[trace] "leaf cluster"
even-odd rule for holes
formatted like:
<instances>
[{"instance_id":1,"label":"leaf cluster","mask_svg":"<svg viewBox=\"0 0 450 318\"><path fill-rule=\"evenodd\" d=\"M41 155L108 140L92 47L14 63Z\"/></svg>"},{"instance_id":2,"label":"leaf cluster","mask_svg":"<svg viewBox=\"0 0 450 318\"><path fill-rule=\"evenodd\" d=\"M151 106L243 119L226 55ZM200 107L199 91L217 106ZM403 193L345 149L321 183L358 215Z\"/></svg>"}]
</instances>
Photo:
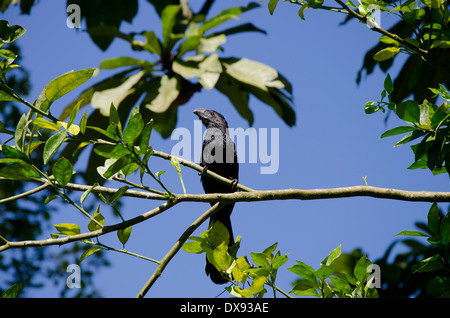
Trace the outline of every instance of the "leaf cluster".
<instances>
[{"instance_id":1,"label":"leaf cluster","mask_svg":"<svg viewBox=\"0 0 450 318\"><path fill-rule=\"evenodd\" d=\"M302 296L312 296L324 298L330 298L334 297L343 298L354 298L358 297L367 298L379 297L377 291L372 284L375 277L372 276L371 261L364 255L357 260L353 268L349 271L343 271L341 265L344 260L340 258L341 254L341 247L340 245L335 249L320 263L321 267L315 271L311 266L297 260L297 263L287 269L302 278L295 282L291 293Z\"/></svg>"},{"instance_id":2,"label":"leaf cluster","mask_svg":"<svg viewBox=\"0 0 450 318\"><path fill-rule=\"evenodd\" d=\"M400 126L390 129L382 134L381 138L393 136L401 134L406 134L394 145L397 146L412 142L417 139L421 139L421 141L411 146L414 156L415 162L409 166L409 169L427 169L431 170L433 174L449 173L450 155L450 149L448 143L449 138L450 116L450 112L448 103L450 95L443 85L440 85L439 89L429 88L435 95L440 97L444 100L440 106L425 100L420 104L414 100L409 100L399 103L393 102L392 97L394 89L389 73L384 82L384 89L381 94L381 100L377 102L373 101L366 103L365 108L365 113L370 114L379 111L391 110L402 120L408 125ZM388 101L383 101L387 95Z\"/></svg>"},{"instance_id":3,"label":"leaf cluster","mask_svg":"<svg viewBox=\"0 0 450 318\"><path fill-rule=\"evenodd\" d=\"M277 289L275 282L278 270L288 259L286 255L281 255L280 251L275 252L277 247L277 242L260 253L252 252L250 253L254 266L250 263L246 256L237 257L237 253L239 249L241 239L239 235L234 244L228 247L228 244L230 239L228 230L220 221L216 221L204 232L200 234L200 237L193 236L188 238L192 240L183 244L184 251L190 253L205 253L208 260L222 273L223 277L229 280L233 285L225 288L231 295L238 297L251 298L261 298L267 291L265 285L272 287L274 294Z\"/></svg>"}]
</instances>

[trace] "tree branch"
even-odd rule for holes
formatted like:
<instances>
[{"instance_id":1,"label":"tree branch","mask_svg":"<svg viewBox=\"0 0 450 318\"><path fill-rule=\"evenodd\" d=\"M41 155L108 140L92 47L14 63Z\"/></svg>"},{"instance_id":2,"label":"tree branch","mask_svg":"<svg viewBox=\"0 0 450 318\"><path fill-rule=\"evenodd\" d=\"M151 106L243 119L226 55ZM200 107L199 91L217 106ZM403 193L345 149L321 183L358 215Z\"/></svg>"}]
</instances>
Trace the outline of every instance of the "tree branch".
<instances>
[{"instance_id":1,"label":"tree branch","mask_svg":"<svg viewBox=\"0 0 450 318\"><path fill-rule=\"evenodd\" d=\"M394 34L376 25L374 25L371 29L375 31L391 38L399 42L403 45L409 48L413 51L416 52L423 57L427 57L428 55L428 51L418 47L406 41L402 38L396 34ZM362 22L367 24L367 18L353 10L341 0L335 0L341 7L348 11L348 15L356 18Z\"/></svg>"},{"instance_id":2,"label":"tree branch","mask_svg":"<svg viewBox=\"0 0 450 318\"><path fill-rule=\"evenodd\" d=\"M4 245L0 245L0 252L12 248L35 247L39 247L53 245L63 245L71 242L89 239L103 235L108 233L127 228L128 227L144 221L157 215L163 212L173 206L179 203L175 198L174 200L168 201L161 205L149 211L129 220L113 225L105 226L101 229L94 231L89 232L55 239L39 240L32 240L16 242L7 241Z\"/></svg>"},{"instance_id":3,"label":"tree branch","mask_svg":"<svg viewBox=\"0 0 450 318\"><path fill-rule=\"evenodd\" d=\"M158 266L150 278L138 294L136 298L143 298L148 291L155 282L160 276L167 265L180 249L184 243L198 227L212 215L222 208L225 204L221 203L217 203L209 209L193 222L181 236L169 251L163 258Z\"/></svg>"}]
</instances>

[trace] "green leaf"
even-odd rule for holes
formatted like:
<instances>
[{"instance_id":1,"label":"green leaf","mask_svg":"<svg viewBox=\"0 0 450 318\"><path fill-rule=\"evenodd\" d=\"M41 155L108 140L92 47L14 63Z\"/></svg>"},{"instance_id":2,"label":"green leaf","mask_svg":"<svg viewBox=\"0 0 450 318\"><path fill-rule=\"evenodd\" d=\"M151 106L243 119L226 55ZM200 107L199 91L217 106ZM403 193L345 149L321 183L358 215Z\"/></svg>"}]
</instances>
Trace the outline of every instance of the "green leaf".
<instances>
[{"instance_id":1,"label":"green leaf","mask_svg":"<svg viewBox=\"0 0 450 318\"><path fill-rule=\"evenodd\" d=\"M446 268L444 264L442 262L442 257L438 254L435 255L427 258L423 260L418 263L413 265L411 269L414 273L421 272L427 272L439 270L444 269Z\"/></svg>"},{"instance_id":2,"label":"green leaf","mask_svg":"<svg viewBox=\"0 0 450 318\"><path fill-rule=\"evenodd\" d=\"M82 134L85 134L87 122L87 112L86 110L82 117L80 121L80 130Z\"/></svg>"},{"instance_id":3,"label":"green leaf","mask_svg":"<svg viewBox=\"0 0 450 318\"><path fill-rule=\"evenodd\" d=\"M36 101L35 106L43 111L47 111L53 102L81 85L89 79L90 79L96 69L85 69L87 70L76 71L72 71L62 75L54 79L47 84Z\"/></svg>"},{"instance_id":4,"label":"green leaf","mask_svg":"<svg viewBox=\"0 0 450 318\"><path fill-rule=\"evenodd\" d=\"M133 146L135 141L141 134L143 130L144 126L144 122L140 113L136 113L135 115L130 118L124 130L123 137L125 144L129 146Z\"/></svg>"},{"instance_id":5,"label":"green leaf","mask_svg":"<svg viewBox=\"0 0 450 318\"><path fill-rule=\"evenodd\" d=\"M297 275L306 279L309 281L316 283L316 279L315 270L310 266L302 262L297 260L297 264L290 267L287 269L289 270Z\"/></svg>"},{"instance_id":6,"label":"green leaf","mask_svg":"<svg viewBox=\"0 0 450 318\"><path fill-rule=\"evenodd\" d=\"M40 175L37 169L33 166L25 162L18 162L5 166L0 169L0 176L7 179L14 180L24 180L39 179ZM12 160L20 160L18 159L9 159Z\"/></svg>"},{"instance_id":7,"label":"green leaf","mask_svg":"<svg viewBox=\"0 0 450 318\"><path fill-rule=\"evenodd\" d=\"M315 276L321 280L323 280L329 277L334 271L334 269L330 266L324 265L318 269L315 273Z\"/></svg>"},{"instance_id":8,"label":"green leaf","mask_svg":"<svg viewBox=\"0 0 450 318\"><path fill-rule=\"evenodd\" d=\"M341 255L341 245L340 245L332 251L321 263L321 265L323 265L330 266L334 261L335 260Z\"/></svg>"},{"instance_id":9,"label":"green leaf","mask_svg":"<svg viewBox=\"0 0 450 318\"><path fill-rule=\"evenodd\" d=\"M123 245L124 247L127 242L130 236L132 228L132 226L126 227L128 228L118 230L117 233L118 238Z\"/></svg>"},{"instance_id":10,"label":"green leaf","mask_svg":"<svg viewBox=\"0 0 450 318\"><path fill-rule=\"evenodd\" d=\"M170 35L172 34L172 30L175 24L177 15L180 10L181 6L179 5L167 5L162 12L161 17L162 26L163 32L163 47L166 48L170 40Z\"/></svg>"},{"instance_id":11,"label":"green leaf","mask_svg":"<svg viewBox=\"0 0 450 318\"><path fill-rule=\"evenodd\" d=\"M144 33L144 35L146 39L146 43L143 48L152 53L156 53L157 55L161 55L162 52L161 47L159 40L153 31L148 31Z\"/></svg>"},{"instance_id":12,"label":"green leaf","mask_svg":"<svg viewBox=\"0 0 450 318\"><path fill-rule=\"evenodd\" d=\"M450 213L447 213L444 217L441 223L440 227L440 231L441 237L442 237L441 242L443 245L448 247L448 246L450 243Z\"/></svg>"},{"instance_id":13,"label":"green leaf","mask_svg":"<svg viewBox=\"0 0 450 318\"><path fill-rule=\"evenodd\" d=\"M88 228L90 232L95 231L101 229L102 227L91 219L88 224ZM97 211L99 210L98 208L96 212L94 212L93 219L95 220L102 225L104 224L104 219L103 215L99 212Z\"/></svg>"},{"instance_id":14,"label":"green leaf","mask_svg":"<svg viewBox=\"0 0 450 318\"><path fill-rule=\"evenodd\" d=\"M122 56L122 57L113 58L104 60L100 64L100 69L113 69L121 67L132 66L151 66L155 63L151 63L145 60L141 60L126 56Z\"/></svg>"},{"instance_id":15,"label":"green leaf","mask_svg":"<svg viewBox=\"0 0 450 318\"><path fill-rule=\"evenodd\" d=\"M167 111L171 105L174 100L178 97L179 93L179 80L175 77L170 77L166 75L163 75L160 80L159 88L158 89L157 94L151 101L144 106L155 113L163 113Z\"/></svg>"},{"instance_id":16,"label":"green leaf","mask_svg":"<svg viewBox=\"0 0 450 318\"><path fill-rule=\"evenodd\" d=\"M401 49L396 47L391 47L383 49L382 50L378 52L373 56L374 60L379 62L391 59L397 54L399 53Z\"/></svg>"},{"instance_id":17,"label":"green leaf","mask_svg":"<svg viewBox=\"0 0 450 318\"><path fill-rule=\"evenodd\" d=\"M287 255L282 255L278 256L275 256L275 257L272 262L272 267L273 269L277 269L287 262L288 258Z\"/></svg>"},{"instance_id":18,"label":"green leaf","mask_svg":"<svg viewBox=\"0 0 450 318\"><path fill-rule=\"evenodd\" d=\"M271 266L270 267L270 262L267 255L263 253L260 253L250 252L251 256L252 259L255 264L260 266L267 270L270 270Z\"/></svg>"},{"instance_id":19,"label":"green leaf","mask_svg":"<svg viewBox=\"0 0 450 318\"><path fill-rule=\"evenodd\" d=\"M299 9L298 13L299 17L303 20L305 20L304 13L305 10L309 8L309 5L305 4L306 5L301 5L303 6Z\"/></svg>"},{"instance_id":20,"label":"green leaf","mask_svg":"<svg viewBox=\"0 0 450 318\"><path fill-rule=\"evenodd\" d=\"M87 258L89 256L102 249L103 248L99 247L95 246L97 247L92 247L83 252L83 253L80 258L80 262Z\"/></svg>"},{"instance_id":21,"label":"green leaf","mask_svg":"<svg viewBox=\"0 0 450 318\"><path fill-rule=\"evenodd\" d=\"M22 293L24 286L25 285L21 282L19 282L14 284L5 291L0 295L0 298L18 298L21 293Z\"/></svg>"},{"instance_id":22,"label":"green leaf","mask_svg":"<svg viewBox=\"0 0 450 318\"><path fill-rule=\"evenodd\" d=\"M224 63L225 68L227 74L241 82L254 86L264 91L268 91L268 87L277 88L284 88L284 84L278 79L278 72L273 68L269 66L262 63L247 59L248 58L242 58L233 63Z\"/></svg>"},{"instance_id":23,"label":"green leaf","mask_svg":"<svg viewBox=\"0 0 450 318\"><path fill-rule=\"evenodd\" d=\"M0 43L11 43L15 41L25 33L26 31L22 26L16 25L9 26L9 22L5 20L0 20Z\"/></svg>"},{"instance_id":24,"label":"green leaf","mask_svg":"<svg viewBox=\"0 0 450 318\"><path fill-rule=\"evenodd\" d=\"M222 271L226 271L230 266L232 262L232 259L228 252L228 243L226 242L222 242L219 246L214 249L213 254L214 263L219 270Z\"/></svg>"},{"instance_id":25,"label":"green leaf","mask_svg":"<svg viewBox=\"0 0 450 318\"><path fill-rule=\"evenodd\" d=\"M271 255L276 249L278 243L274 243L274 244L266 248L262 253L269 257L271 256Z\"/></svg>"},{"instance_id":26,"label":"green leaf","mask_svg":"<svg viewBox=\"0 0 450 318\"><path fill-rule=\"evenodd\" d=\"M29 114L23 114L19 120L16 129L14 136L15 142L18 149L22 149L23 145L24 145L24 141L28 127L28 123Z\"/></svg>"},{"instance_id":27,"label":"green leaf","mask_svg":"<svg viewBox=\"0 0 450 318\"><path fill-rule=\"evenodd\" d=\"M191 241L189 242L185 242L182 247L183 247L183 250L188 253L194 253L198 254L204 252L203 247L202 249L201 242L199 241Z\"/></svg>"},{"instance_id":28,"label":"green leaf","mask_svg":"<svg viewBox=\"0 0 450 318\"><path fill-rule=\"evenodd\" d=\"M441 221L440 218L440 212L436 202L434 202L431 207L428 214L427 219L428 220L427 224L430 231L433 235L438 234Z\"/></svg>"},{"instance_id":29,"label":"green leaf","mask_svg":"<svg viewBox=\"0 0 450 318\"><path fill-rule=\"evenodd\" d=\"M96 187L100 185L97 183L96 183L93 185L87 190L83 193L80 199L80 203L83 204L84 201L92 190Z\"/></svg>"},{"instance_id":30,"label":"green leaf","mask_svg":"<svg viewBox=\"0 0 450 318\"><path fill-rule=\"evenodd\" d=\"M331 275L330 280L335 287L336 290L341 291L347 294L350 294L352 291L352 289L348 283L348 282L341 278L333 276L332 277Z\"/></svg>"},{"instance_id":31,"label":"green leaf","mask_svg":"<svg viewBox=\"0 0 450 318\"><path fill-rule=\"evenodd\" d=\"M141 71L127 77L120 78L123 80L125 78L125 80L118 85L104 90L98 91L93 92L91 100L91 105L95 108L99 110L102 115L107 117L109 116L111 104L114 104L115 107L119 107L123 100L133 92L135 86L141 79L145 75L145 71Z\"/></svg>"},{"instance_id":32,"label":"green leaf","mask_svg":"<svg viewBox=\"0 0 450 318\"><path fill-rule=\"evenodd\" d=\"M396 236L401 235L412 236L425 237L429 237L431 236L427 234L419 231L401 231L400 233L396 234Z\"/></svg>"},{"instance_id":33,"label":"green leaf","mask_svg":"<svg viewBox=\"0 0 450 318\"><path fill-rule=\"evenodd\" d=\"M270 0L268 4L268 8L271 15L273 15L273 13L277 5L279 0Z\"/></svg>"},{"instance_id":34,"label":"green leaf","mask_svg":"<svg viewBox=\"0 0 450 318\"><path fill-rule=\"evenodd\" d=\"M54 226L59 232L59 233L70 236L80 234L80 229L78 225L76 224L64 223L60 223L62 224L55 224Z\"/></svg>"},{"instance_id":35,"label":"green leaf","mask_svg":"<svg viewBox=\"0 0 450 318\"><path fill-rule=\"evenodd\" d=\"M53 174L57 182L63 187L65 187L70 180L72 176L73 172L73 168L71 162L67 159L63 157L59 159L58 159L53 166Z\"/></svg>"},{"instance_id":36,"label":"green leaf","mask_svg":"<svg viewBox=\"0 0 450 318\"><path fill-rule=\"evenodd\" d=\"M255 3L252 2L247 5L247 7L235 7L228 9L224 10L214 17L205 22L199 29L199 32L204 32L213 28L231 19L235 19L236 18L241 14L249 10L259 7L259 5Z\"/></svg>"},{"instance_id":37,"label":"green leaf","mask_svg":"<svg viewBox=\"0 0 450 318\"><path fill-rule=\"evenodd\" d=\"M399 118L413 125L418 124L419 124L420 120L420 110L419 106L417 102L412 100L408 100L397 105L396 110L396 112Z\"/></svg>"},{"instance_id":38,"label":"green leaf","mask_svg":"<svg viewBox=\"0 0 450 318\"><path fill-rule=\"evenodd\" d=\"M263 276L261 276L254 278L250 287L250 292L254 295L255 295L261 292L264 288L264 283L265 283L267 279Z\"/></svg>"},{"instance_id":39,"label":"green leaf","mask_svg":"<svg viewBox=\"0 0 450 318\"><path fill-rule=\"evenodd\" d=\"M379 38L379 41L385 44L390 45L397 47L399 47L402 45L397 41L395 40L390 37L386 36L383 36Z\"/></svg>"},{"instance_id":40,"label":"green leaf","mask_svg":"<svg viewBox=\"0 0 450 318\"><path fill-rule=\"evenodd\" d=\"M66 136L66 131L62 131L55 134L48 139L44 146L43 154L43 158L44 164L47 164L50 159L57 151L62 144Z\"/></svg>"},{"instance_id":41,"label":"green leaf","mask_svg":"<svg viewBox=\"0 0 450 318\"><path fill-rule=\"evenodd\" d=\"M19 159L26 162L30 163L30 161L26 154L22 152L16 148L8 145L3 144L3 145L0 146L1 154L2 152L5 157L6 158L10 158Z\"/></svg>"},{"instance_id":42,"label":"green leaf","mask_svg":"<svg viewBox=\"0 0 450 318\"><path fill-rule=\"evenodd\" d=\"M36 117L32 122L33 124L37 126L38 129L43 128L52 130L57 131L61 131L60 126L57 124L53 122L47 120L41 117Z\"/></svg>"},{"instance_id":43,"label":"green leaf","mask_svg":"<svg viewBox=\"0 0 450 318\"><path fill-rule=\"evenodd\" d=\"M393 128L383 133L380 137L381 138L389 137L392 136L396 135L401 134L415 130L416 130L416 128L412 126L399 126L394 128Z\"/></svg>"},{"instance_id":44,"label":"green leaf","mask_svg":"<svg viewBox=\"0 0 450 318\"><path fill-rule=\"evenodd\" d=\"M385 79L384 83L384 87L386 91L388 94L392 94L392 93L394 89L392 81L390 75L388 74Z\"/></svg>"},{"instance_id":45,"label":"green leaf","mask_svg":"<svg viewBox=\"0 0 450 318\"><path fill-rule=\"evenodd\" d=\"M368 259L366 255L363 255L357 262L353 271L354 274L356 278L360 283L365 282L365 281L370 274L367 270L369 265L371 264L370 260Z\"/></svg>"},{"instance_id":46,"label":"green leaf","mask_svg":"<svg viewBox=\"0 0 450 318\"><path fill-rule=\"evenodd\" d=\"M108 167L104 173L102 174L104 178L108 179L109 178L124 168L129 164L132 163L132 158L131 154L123 156L110 165Z\"/></svg>"},{"instance_id":47,"label":"green leaf","mask_svg":"<svg viewBox=\"0 0 450 318\"><path fill-rule=\"evenodd\" d=\"M122 144L113 145L109 144L97 144L93 149L95 153L103 157L107 158L111 158L118 159L124 156L124 155L128 155L131 154L130 150L129 150Z\"/></svg>"},{"instance_id":48,"label":"green leaf","mask_svg":"<svg viewBox=\"0 0 450 318\"><path fill-rule=\"evenodd\" d=\"M316 283L312 282L308 280L301 280L297 281L290 293L292 293L299 296L311 296L318 297L319 295L316 289Z\"/></svg>"}]
</instances>

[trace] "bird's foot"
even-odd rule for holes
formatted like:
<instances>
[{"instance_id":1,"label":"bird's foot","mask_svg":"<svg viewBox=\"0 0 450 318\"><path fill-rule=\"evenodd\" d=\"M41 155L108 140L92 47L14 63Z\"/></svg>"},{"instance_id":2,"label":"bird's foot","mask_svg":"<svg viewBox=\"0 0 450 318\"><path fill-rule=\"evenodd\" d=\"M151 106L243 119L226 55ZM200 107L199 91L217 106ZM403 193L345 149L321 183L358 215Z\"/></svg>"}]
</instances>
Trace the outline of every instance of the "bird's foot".
<instances>
[{"instance_id":1,"label":"bird's foot","mask_svg":"<svg viewBox=\"0 0 450 318\"><path fill-rule=\"evenodd\" d=\"M203 167L203 169L201 172L200 171L198 175L200 176L204 176L206 172L208 169L208 167L207 166Z\"/></svg>"},{"instance_id":2,"label":"bird's foot","mask_svg":"<svg viewBox=\"0 0 450 318\"><path fill-rule=\"evenodd\" d=\"M238 179L233 179L231 183L231 190L235 190L238 183Z\"/></svg>"}]
</instances>

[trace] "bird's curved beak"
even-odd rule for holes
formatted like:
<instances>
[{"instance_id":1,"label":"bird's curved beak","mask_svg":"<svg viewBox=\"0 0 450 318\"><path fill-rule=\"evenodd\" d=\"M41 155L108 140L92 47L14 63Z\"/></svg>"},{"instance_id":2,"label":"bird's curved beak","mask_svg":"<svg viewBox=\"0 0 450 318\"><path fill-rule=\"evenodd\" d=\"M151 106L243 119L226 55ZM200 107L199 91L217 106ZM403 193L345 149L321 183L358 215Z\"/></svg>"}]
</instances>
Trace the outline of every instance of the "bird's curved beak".
<instances>
[{"instance_id":1,"label":"bird's curved beak","mask_svg":"<svg viewBox=\"0 0 450 318\"><path fill-rule=\"evenodd\" d=\"M204 119L205 118L204 114L206 110L207 109L202 108L198 108L194 110L193 113L197 115L200 119Z\"/></svg>"}]
</instances>

